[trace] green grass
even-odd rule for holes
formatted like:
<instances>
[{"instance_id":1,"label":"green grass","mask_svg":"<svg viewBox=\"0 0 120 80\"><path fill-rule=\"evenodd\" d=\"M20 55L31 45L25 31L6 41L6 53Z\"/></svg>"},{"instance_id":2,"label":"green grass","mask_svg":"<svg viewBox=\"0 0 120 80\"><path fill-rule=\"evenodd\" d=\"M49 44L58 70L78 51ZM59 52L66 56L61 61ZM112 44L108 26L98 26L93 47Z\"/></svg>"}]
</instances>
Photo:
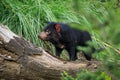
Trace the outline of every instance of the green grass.
<instances>
[{"instance_id":1,"label":"green grass","mask_svg":"<svg viewBox=\"0 0 120 80\"><path fill-rule=\"evenodd\" d=\"M3 0L1 1L0 2L0 22L6 25L8 25L11 30L17 34L24 37L28 40L29 40L35 44L43 47L43 43L39 40L38 41L38 37L37 37L39 33L44 27L47 21L57 21L71 22L75 22L79 23L79 21L77 17L74 14L67 6L65 7L64 7L67 3L67 1L65 1L61 2L60 0L56 1L40 0L34 0L36 1L30 0L29 1L23 0L15 0L17 1L11 0Z\"/></svg>"}]
</instances>

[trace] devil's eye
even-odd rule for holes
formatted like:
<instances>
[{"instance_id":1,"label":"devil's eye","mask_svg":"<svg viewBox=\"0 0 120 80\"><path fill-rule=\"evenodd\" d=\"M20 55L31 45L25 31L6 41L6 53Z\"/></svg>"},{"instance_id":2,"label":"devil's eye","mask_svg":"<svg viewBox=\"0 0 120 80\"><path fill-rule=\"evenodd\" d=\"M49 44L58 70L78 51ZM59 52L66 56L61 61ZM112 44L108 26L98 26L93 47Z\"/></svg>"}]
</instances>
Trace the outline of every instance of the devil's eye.
<instances>
[{"instance_id":1,"label":"devil's eye","mask_svg":"<svg viewBox=\"0 0 120 80\"><path fill-rule=\"evenodd\" d=\"M44 30L47 32L49 30Z\"/></svg>"},{"instance_id":2,"label":"devil's eye","mask_svg":"<svg viewBox=\"0 0 120 80\"><path fill-rule=\"evenodd\" d=\"M47 29L45 32L47 32L48 35L49 33L50 35L51 31Z\"/></svg>"}]
</instances>

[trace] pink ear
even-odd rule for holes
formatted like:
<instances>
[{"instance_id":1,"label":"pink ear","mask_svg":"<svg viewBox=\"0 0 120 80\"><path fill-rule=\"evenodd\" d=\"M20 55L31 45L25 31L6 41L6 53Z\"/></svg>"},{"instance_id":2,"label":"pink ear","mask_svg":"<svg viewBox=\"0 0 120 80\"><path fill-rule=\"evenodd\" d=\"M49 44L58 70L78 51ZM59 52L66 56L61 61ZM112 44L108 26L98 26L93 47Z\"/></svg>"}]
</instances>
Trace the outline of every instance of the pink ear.
<instances>
[{"instance_id":1,"label":"pink ear","mask_svg":"<svg viewBox=\"0 0 120 80\"><path fill-rule=\"evenodd\" d=\"M57 32L60 33L60 24L56 24L55 27Z\"/></svg>"}]
</instances>

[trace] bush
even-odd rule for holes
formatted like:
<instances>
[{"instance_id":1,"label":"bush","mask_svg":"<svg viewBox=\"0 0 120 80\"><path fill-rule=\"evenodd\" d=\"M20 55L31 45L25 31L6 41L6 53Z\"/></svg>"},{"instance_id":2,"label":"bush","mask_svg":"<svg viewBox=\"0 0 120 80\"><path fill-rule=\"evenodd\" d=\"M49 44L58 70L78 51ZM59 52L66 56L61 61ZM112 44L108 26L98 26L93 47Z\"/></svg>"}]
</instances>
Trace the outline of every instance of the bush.
<instances>
[{"instance_id":1,"label":"bush","mask_svg":"<svg viewBox=\"0 0 120 80\"><path fill-rule=\"evenodd\" d=\"M95 72L90 72L86 70L82 70L77 74L76 78L73 78L73 77L69 75L65 72L62 74L62 80L112 80L110 76L104 72L99 71Z\"/></svg>"}]
</instances>

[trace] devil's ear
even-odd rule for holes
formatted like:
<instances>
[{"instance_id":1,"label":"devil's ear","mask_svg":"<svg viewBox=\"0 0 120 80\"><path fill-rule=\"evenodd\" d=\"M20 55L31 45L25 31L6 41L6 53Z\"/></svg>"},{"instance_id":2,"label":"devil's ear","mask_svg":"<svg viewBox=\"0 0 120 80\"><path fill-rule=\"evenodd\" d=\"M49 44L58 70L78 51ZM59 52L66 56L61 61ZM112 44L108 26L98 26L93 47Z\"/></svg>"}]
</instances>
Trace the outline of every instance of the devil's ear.
<instances>
[{"instance_id":1,"label":"devil's ear","mask_svg":"<svg viewBox=\"0 0 120 80\"><path fill-rule=\"evenodd\" d=\"M55 24L55 28L58 33L60 33L60 24L56 23L58 24Z\"/></svg>"}]
</instances>

